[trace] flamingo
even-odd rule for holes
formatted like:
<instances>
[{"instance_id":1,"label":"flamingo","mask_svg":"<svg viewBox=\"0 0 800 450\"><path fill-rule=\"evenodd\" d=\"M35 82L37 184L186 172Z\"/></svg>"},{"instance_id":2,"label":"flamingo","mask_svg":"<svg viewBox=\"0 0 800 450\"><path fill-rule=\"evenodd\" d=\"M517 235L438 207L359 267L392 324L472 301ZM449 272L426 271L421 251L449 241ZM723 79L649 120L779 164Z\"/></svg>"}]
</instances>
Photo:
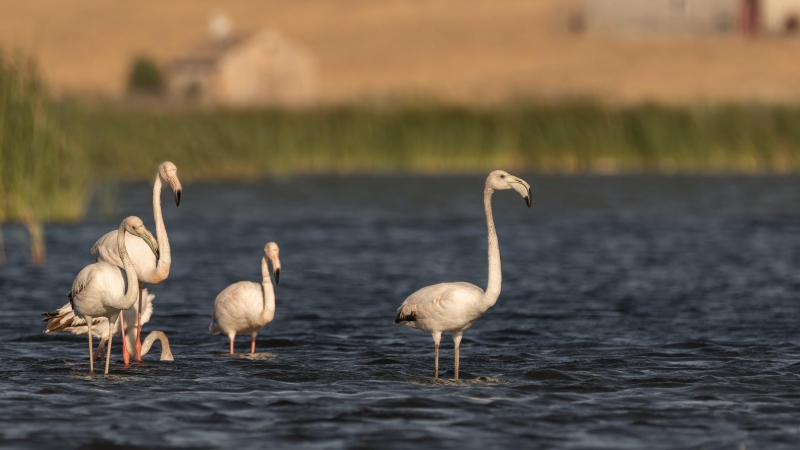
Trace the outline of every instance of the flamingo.
<instances>
[{"instance_id":1,"label":"flamingo","mask_svg":"<svg viewBox=\"0 0 800 450\"><path fill-rule=\"evenodd\" d=\"M88 334L90 365L90 372L94 373L94 359L92 344L94 318L106 318L108 325L108 344L104 374L108 374L110 356L113 333L113 328L122 311L132 308L137 299L139 282L134 265L127 253L125 234L127 233L143 238L153 253L157 251L155 239L137 216L130 216L122 221L117 233L118 253L122 262L123 270L113 264L105 262L97 262L87 266L79 272L74 281L69 296L74 314L84 320L88 327Z\"/></svg>"},{"instance_id":2,"label":"flamingo","mask_svg":"<svg viewBox=\"0 0 800 450\"><path fill-rule=\"evenodd\" d=\"M473 323L495 304L500 294L502 274L499 246L492 213L491 201L494 191L501 190L514 189L525 199L527 206L531 206L530 185L526 182L501 170L494 170L487 178L484 191L484 204L488 233L488 284L485 292L477 286L464 282L440 283L423 288L410 295L400 306L395 321L395 325L405 325L431 333L434 343L435 366L434 377L438 378L439 343L443 332L450 332L454 342L454 379L458 380L459 366L459 350L463 332L471 327Z\"/></svg>"},{"instance_id":3,"label":"flamingo","mask_svg":"<svg viewBox=\"0 0 800 450\"><path fill-rule=\"evenodd\" d=\"M223 334L227 335L230 341L230 354L234 354L234 339L237 334L251 333L251 354L255 354L256 338L259 330L273 320L275 309L275 296L267 261L271 260L275 279L275 285L279 284L279 279L281 267L279 256L279 246L273 242L269 242L265 247L261 263L262 281L261 285L255 282L241 281L228 286L216 297L212 313L212 320L208 330L214 335Z\"/></svg>"},{"instance_id":4,"label":"flamingo","mask_svg":"<svg viewBox=\"0 0 800 450\"><path fill-rule=\"evenodd\" d=\"M177 168L172 162L166 161L160 165L154 182L152 204L158 245L156 253L151 251L145 242L133 236L126 237L126 243L140 283L139 288L139 311L143 311L142 304L142 290L145 284L159 284L168 277L171 264L171 253L167 234L162 215L161 200L162 181L171 184L176 205L179 206L181 198L181 185L177 175ZM91 249L91 253L97 262L107 262L121 268L123 267L120 259L116 242L117 231L111 231L99 239ZM142 351L141 336L141 328L143 324L140 313L137 317L137 328L135 348L137 355L137 361L141 361Z\"/></svg>"},{"instance_id":5,"label":"flamingo","mask_svg":"<svg viewBox=\"0 0 800 450\"><path fill-rule=\"evenodd\" d=\"M75 315L70 302L58 309L50 312L42 313L44 317L43 322L48 322L44 333L68 332L78 335L88 334L88 327L84 319ZM115 336L121 332L123 337L123 349L132 348L133 344L130 340L134 334L137 325L138 303L135 303L133 307L123 311L113 330ZM142 356L146 355L149 351L154 339L159 339L162 345L161 361L173 361L168 339L162 331L152 331L145 340L142 346ZM108 339L107 321L104 317L93 318L93 333L101 340L94 355L96 359L102 357L103 350ZM141 317L141 321L143 325L147 323L151 317L153 311L152 302L156 296L143 289L143 311ZM127 366L130 356L127 350L123 350L123 358ZM148 346L151 334L155 336Z\"/></svg>"}]
</instances>

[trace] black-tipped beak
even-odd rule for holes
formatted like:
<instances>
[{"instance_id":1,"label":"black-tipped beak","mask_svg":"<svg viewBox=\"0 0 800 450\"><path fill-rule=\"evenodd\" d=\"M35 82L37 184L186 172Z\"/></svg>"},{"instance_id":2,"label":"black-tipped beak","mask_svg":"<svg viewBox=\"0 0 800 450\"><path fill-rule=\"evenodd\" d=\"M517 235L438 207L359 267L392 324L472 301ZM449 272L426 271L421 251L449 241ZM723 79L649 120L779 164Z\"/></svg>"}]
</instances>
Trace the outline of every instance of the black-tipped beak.
<instances>
[{"instance_id":1,"label":"black-tipped beak","mask_svg":"<svg viewBox=\"0 0 800 450\"><path fill-rule=\"evenodd\" d=\"M148 230L144 230L137 233L137 235L145 241L148 245L155 256L157 261L160 259L160 248L158 244L157 240Z\"/></svg>"},{"instance_id":2,"label":"black-tipped beak","mask_svg":"<svg viewBox=\"0 0 800 450\"><path fill-rule=\"evenodd\" d=\"M179 189L175 191L174 195L176 206L176 207L179 206L181 198L181 190Z\"/></svg>"},{"instance_id":3,"label":"black-tipped beak","mask_svg":"<svg viewBox=\"0 0 800 450\"><path fill-rule=\"evenodd\" d=\"M528 208L531 208L532 201L531 198L531 192L529 188L528 190L528 194L525 198L526 203Z\"/></svg>"},{"instance_id":4,"label":"black-tipped beak","mask_svg":"<svg viewBox=\"0 0 800 450\"><path fill-rule=\"evenodd\" d=\"M282 269L278 268L274 270L275 282L277 286L279 283L279 279L281 270Z\"/></svg>"}]
</instances>

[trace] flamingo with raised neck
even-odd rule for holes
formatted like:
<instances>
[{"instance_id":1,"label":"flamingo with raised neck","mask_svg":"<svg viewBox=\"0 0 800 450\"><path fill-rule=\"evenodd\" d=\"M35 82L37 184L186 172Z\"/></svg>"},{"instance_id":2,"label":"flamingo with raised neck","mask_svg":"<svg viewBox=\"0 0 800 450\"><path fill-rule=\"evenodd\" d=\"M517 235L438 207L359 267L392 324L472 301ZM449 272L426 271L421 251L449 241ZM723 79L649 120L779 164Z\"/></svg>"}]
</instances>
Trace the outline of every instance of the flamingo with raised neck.
<instances>
[{"instance_id":1,"label":"flamingo with raised neck","mask_svg":"<svg viewBox=\"0 0 800 450\"><path fill-rule=\"evenodd\" d=\"M137 236L149 242L154 241L153 237L138 217L130 216L123 220L117 232L118 253L122 262L123 270L113 264L105 262L97 262L82 269L74 280L69 296L74 313L85 321L88 327L89 354L90 358L90 371L94 373L94 360L92 340L92 328L95 318L106 318L108 325L108 344L104 374L108 374L113 331L121 311L132 308L137 301L139 281L134 264L129 257L126 247L126 234Z\"/></svg>"},{"instance_id":2,"label":"flamingo with raised neck","mask_svg":"<svg viewBox=\"0 0 800 450\"><path fill-rule=\"evenodd\" d=\"M162 215L161 200L162 183L169 183L173 191L176 207L180 204L182 189L177 174L177 168L171 161L165 161L158 168L153 187L152 202L157 242L153 250L151 243L133 236L127 236L126 243L131 258L134 262L140 284L138 299L140 313L143 309L142 304L142 290L145 284L159 284L169 276L171 264L171 253L167 233ZM122 267L116 243L116 237L117 231L111 231L100 238L91 249L91 253L98 262L102 261ZM137 361L141 361L142 352L141 337L142 318L141 314L137 314L137 327L135 347ZM129 358L128 354L123 354L126 364Z\"/></svg>"},{"instance_id":3,"label":"flamingo with raised neck","mask_svg":"<svg viewBox=\"0 0 800 450\"><path fill-rule=\"evenodd\" d=\"M225 288L215 299L209 331L214 335L223 334L229 338L229 344L230 354L234 354L234 339L237 334L251 334L251 354L255 353L256 343L256 336L261 328L273 321L275 310L275 295L268 265L268 260L272 263L276 286L278 284L281 268L278 245L272 241L265 246L261 264L262 280L261 284L248 281L240 281Z\"/></svg>"},{"instance_id":4,"label":"flamingo with raised neck","mask_svg":"<svg viewBox=\"0 0 800 450\"><path fill-rule=\"evenodd\" d=\"M395 324L405 325L431 333L434 343L435 364L434 377L438 378L439 348L442 332L450 332L454 341L454 379L458 379L460 342L464 331L471 327L474 322L496 303L501 291L502 276L499 246L492 213L491 199L494 191L514 189L525 199L527 206L531 206L530 186L527 182L502 170L497 170L490 173L485 183L484 196L484 208L487 222L488 240L488 281L486 291L475 285L464 282L454 282L437 284L420 289L409 296L398 309Z\"/></svg>"}]
</instances>

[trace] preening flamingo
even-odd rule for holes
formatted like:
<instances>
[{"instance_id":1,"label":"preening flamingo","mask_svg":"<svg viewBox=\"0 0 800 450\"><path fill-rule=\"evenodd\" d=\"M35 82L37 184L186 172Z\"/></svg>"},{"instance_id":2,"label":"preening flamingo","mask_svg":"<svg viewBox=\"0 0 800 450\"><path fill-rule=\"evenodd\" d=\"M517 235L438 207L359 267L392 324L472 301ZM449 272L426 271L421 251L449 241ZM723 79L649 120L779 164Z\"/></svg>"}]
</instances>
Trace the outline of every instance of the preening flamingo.
<instances>
[{"instance_id":1,"label":"preening flamingo","mask_svg":"<svg viewBox=\"0 0 800 450\"><path fill-rule=\"evenodd\" d=\"M442 283L423 288L410 295L400 306L395 321L396 325L405 325L431 333L434 341L435 367L434 376L438 379L438 361L440 340L442 332L450 332L453 338L455 347L454 366L454 379L458 379L459 367L459 348L463 333L484 313L496 303L501 291L501 264L499 246L492 213L491 201L494 191L512 189L521 194L530 209L531 203L530 187L527 182L504 171L497 170L490 173L485 183L484 196L484 205L488 234L488 283L486 291L472 284L464 282Z\"/></svg>"},{"instance_id":2,"label":"preening flamingo","mask_svg":"<svg viewBox=\"0 0 800 450\"><path fill-rule=\"evenodd\" d=\"M234 354L234 339L237 334L251 334L251 353L255 353L256 339L259 329L273 321L275 309L275 296L268 266L268 259L272 263L276 286L278 284L281 268L278 245L270 241L265 247L261 263L262 283L243 281L235 283L227 287L216 297L212 313L212 320L208 330L214 335L223 334L229 337L230 343L230 354Z\"/></svg>"},{"instance_id":3,"label":"preening flamingo","mask_svg":"<svg viewBox=\"0 0 800 450\"><path fill-rule=\"evenodd\" d=\"M88 327L84 319L75 315L70 302L58 309L50 312L43 313L43 322L48 322L44 333L70 332L77 335L83 335L88 333ZM131 308L121 312L122 316L120 320L116 322L113 328L113 336L119 335L122 329L123 341L123 358L127 366L130 356L127 349L134 348L133 340L137 326L138 308L138 302ZM108 338L108 327L107 320L103 317L93 318L93 329L94 337L101 339L96 351L95 358L101 357ZM142 356L146 355L149 351L153 341L148 346L148 341L151 335L156 336L152 339L159 339L162 345L161 361L169 361L173 360L168 340L162 331L152 331L145 340L142 347ZM144 289L142 294L143 300L143 308L141 316L142 325L146 324L152 316L153 309L152 302L155 296Z\"/></svg>"},{"instance_id":4,"label":"preening flamingo","mask_svg":"<svg viewBox=\"0 0 800 450\"><path fill-rule=\"evenodd\" d=\"M160 165L154 182L152 203L158 247L156 252L151 251L149 245L141 239L131 235L126 237L126 244L140 283L139 288L139 310L142 311L142 291L144 284L159 284L168 277L171 264L171 253L167 234L162 215L161 198L162 182L167 182L172 186L176 206L180 205L181 195L181 185L177 175L177 168L172 162L166 161ZM111 231L100 238L91 249L92 254L98 262L106 262L123 268L119 255L116 240L117 231ZM137 318L136 349L137 361L141 361L141 314Z\"/></svg>"},{"instance_id":5,"label":"preening flamingo","mask_svg":"<svg viewBox=\"0 0 800 450\"><path fill-rule=\"evenodd\" d=\"M122 263L123 269L106 262L97 262L82 269L74 280L69 296L71 305L75 315L84 319L88 327L89 354L90 358L90 371L94 373L94 358L92 344L94 318L106 318L108 325L108 344L104 374L108 374L110 356L113 333L113 329L123 310L131 309L138 299L139 283L134 265L127 253L125 237L127 233L140 237L146 242L151 244L150 249L155 253L155 239L138 217L130 216L123 220L117 232L118 253Z\"/></svg>"}]
</instances>

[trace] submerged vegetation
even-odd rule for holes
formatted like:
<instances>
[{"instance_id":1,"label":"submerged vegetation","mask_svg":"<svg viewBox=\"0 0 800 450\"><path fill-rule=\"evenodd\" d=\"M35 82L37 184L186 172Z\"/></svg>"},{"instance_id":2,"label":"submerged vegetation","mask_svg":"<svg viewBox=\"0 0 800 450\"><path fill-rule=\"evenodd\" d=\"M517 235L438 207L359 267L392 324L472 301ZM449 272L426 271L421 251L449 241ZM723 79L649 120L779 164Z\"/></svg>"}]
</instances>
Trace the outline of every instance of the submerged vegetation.
<instances>
[{"instance_id":1,"label":"submerged vegetation","mask_svg":"<svg viewBox=\"0 0 800 450\"><path fill-rule=\"evenodd\" d=\"M407 172L416 173L452 173L481 172L498 167L522 172L559 173L775 173L800 172L800 106L733 105L700 107L668 107L649 105L612 108L589 104L565 104L557 105L527 105L474 109L452 106L421 106L386 108L360 106L323 108L314 110L184 111L149 111L113 108L72 108L70 115L74 128L84 130L80 134L96 175L129 179L149 179L155 166L166 158L175 161L184 176L197 179L249 179L278 174L357 173Z\"/></svg>"}]
</instances>

